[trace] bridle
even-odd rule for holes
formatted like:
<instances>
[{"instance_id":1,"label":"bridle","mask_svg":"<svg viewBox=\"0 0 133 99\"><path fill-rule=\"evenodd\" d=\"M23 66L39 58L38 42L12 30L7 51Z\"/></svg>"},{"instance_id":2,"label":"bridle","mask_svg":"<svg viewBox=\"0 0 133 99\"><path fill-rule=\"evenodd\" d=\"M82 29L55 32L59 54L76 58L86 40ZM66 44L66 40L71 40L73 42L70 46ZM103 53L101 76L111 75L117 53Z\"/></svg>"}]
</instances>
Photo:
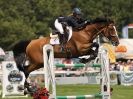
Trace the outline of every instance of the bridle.
<instances>
[{"instance_id":1,"label":"bridle","mask_svg":"<svg viewBox=\"0 0 133 99\"><path fill-rule=\"evenodd\" d=\"M94 27L97 31L96 36L100 34L104 34L101 32L105 31L105 34L108 30L110 25L111 26L112 26L115 31L116 32L117 32L115 27L114 25L110 24L109 24L105 26L101 29L98 29L95 25ZM116 34L112 34L109 30L109 36L107 37L110 41L112 37L118 37L117 33Z\"/></svg>"},{"instance_id":2,"label":"bridle","mask_svg":"<svg viewBox=\"0 0 133 99\"><path fill-rule=\"evenodd\" d=\"M105 29L106 29L105 32L105 33L108 32L109 36L107 37L110 41L111 39L111 38L115 37L118 38L117 32L115 26L111 24L110 24L108 25L107 25ZM111 28L115 29L113 31L115 31L115 34L113 34L112 35L112 30L109 30L109 29L111 25Z\"/></svg>"}]
</instances>

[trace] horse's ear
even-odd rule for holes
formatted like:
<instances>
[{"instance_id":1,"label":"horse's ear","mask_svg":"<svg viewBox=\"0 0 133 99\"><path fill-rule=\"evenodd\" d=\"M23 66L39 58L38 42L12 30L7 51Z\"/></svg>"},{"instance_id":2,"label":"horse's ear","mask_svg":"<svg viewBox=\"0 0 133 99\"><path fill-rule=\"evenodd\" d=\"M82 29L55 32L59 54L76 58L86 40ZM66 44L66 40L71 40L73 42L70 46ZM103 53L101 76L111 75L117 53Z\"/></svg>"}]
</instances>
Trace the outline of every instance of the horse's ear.
<instances>
[{"instance_id":1,"label":"horse's ear","mask_svg":"<svg viewBox=\"0 0 133 99\"><path fill-rule=\"evenodd\" d=\"M115 24L115 21L113 19L109 18L107 18L107 23L110 24Z\"/></svg>"},{"instance_id":2,"label":"horse's ear","mask_svg":"<svg viewBox=\"0 0 133 99\"><path fill-rule=\"evenodd\" d=\"M109 23L113 23L114 25L114 20L110 19L112 18L107 18L107 22Z\"/></svg>"},{"instance_id":3,"label":"horse's ear","mask_svg":"<svg viewBox=\"0 0 133 99\"><path fill-rule=\"evenodd\" d=\"M107 18L107 23L114 23L114 21L110 18L112 17L109 17L106 13L104 16L106 20Z\"/></svg>"}]
</instances>

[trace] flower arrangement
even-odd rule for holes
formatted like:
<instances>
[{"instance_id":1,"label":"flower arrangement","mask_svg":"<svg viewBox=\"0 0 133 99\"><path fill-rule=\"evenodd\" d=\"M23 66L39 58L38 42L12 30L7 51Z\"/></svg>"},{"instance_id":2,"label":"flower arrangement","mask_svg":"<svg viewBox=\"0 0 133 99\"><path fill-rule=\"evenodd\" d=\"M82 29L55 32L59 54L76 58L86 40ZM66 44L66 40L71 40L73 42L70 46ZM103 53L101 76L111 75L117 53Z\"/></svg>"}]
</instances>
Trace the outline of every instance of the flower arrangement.
<instances>
[{"instance_id":1,"label":"flower arrangement","mask_svg":"<svg viewBox=\"0 0 133 99\"><path fill-rule=\"evenodd\" d=\"M37 88L37 89L32 95L33 99L48 99L49 97L49 93L46 88Z\"/></svg>"}]
</instances>

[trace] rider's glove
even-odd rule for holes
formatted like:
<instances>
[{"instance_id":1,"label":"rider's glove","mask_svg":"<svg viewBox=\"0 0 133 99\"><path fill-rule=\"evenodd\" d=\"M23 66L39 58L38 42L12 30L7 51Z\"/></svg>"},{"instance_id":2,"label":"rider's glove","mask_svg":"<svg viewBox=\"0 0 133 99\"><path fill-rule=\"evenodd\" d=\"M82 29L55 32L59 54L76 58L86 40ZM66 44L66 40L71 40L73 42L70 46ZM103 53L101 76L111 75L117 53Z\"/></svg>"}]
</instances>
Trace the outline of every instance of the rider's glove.
<instances>
[{"instance_id":1,"label":"rider's glove","mask_svg":"<svg viewBox=\"0 0 133 99\"><path fill-rule=\"evenodd\" d=\"M86 20L85 23L86 24L90 24L90 20Z\"/></svg>"}]
</instances>

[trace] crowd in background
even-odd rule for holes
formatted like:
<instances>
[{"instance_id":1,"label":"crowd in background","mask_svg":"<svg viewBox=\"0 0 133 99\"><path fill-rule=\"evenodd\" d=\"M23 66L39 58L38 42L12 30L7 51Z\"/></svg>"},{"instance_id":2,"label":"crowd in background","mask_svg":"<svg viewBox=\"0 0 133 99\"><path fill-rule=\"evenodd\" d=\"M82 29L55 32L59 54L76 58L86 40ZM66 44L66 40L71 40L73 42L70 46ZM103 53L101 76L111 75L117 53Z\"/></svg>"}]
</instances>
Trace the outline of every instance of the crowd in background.
<instances>
[{"instance_id":1,"label":"crowd in background","mask_svg":"<svg viewBox=\"0 0 133 99\"><path fill-rule=\"evenodd\" d=\"M119 61L114 64L110 64L110 70L112 71L113 70L126 72L131 71L133 71L133 60L127 60L125 61Z\"/></svg>"},{"instance_id":2,"label":"crowd in background","mask_svg":"<svg viewBox=\"0 0 133 99\"><path fill-rule=\"evenodd\" d=\"M123 60L125 61L122 60L120 61L118 61L114 63L110 63L109 70L112 71L123 71L124 72L133 71L133 60ZM86 66L88 67L80 68L76 68L72 67L66 68L59 67L61 68L56 68L56 70L60 71L60 70L75 71L94 71L98 69L99 68L94 68L90 66ZM73 61L70 59L65 59L61 62L64 64L73 64Z\"/></svg>"},{"instance_id":3,"label":"crowd in background","mask_svg":"<svg viewBox=\"0 0 133 99\"><path fill-rule=\"evenodd\" d=\"M133 71L133 60L129 60L131 59L127 60L120 60L114 63L110 64L109 68L111 72L112 71L125 71L123 72ZM85 67L78 68L70 67L65 68L59 67L54 69L57 71L78 71L82 73L82 72L89 71L94 71L98 70L98 68L94 68L90 66ZM67 59L63 58L61 59L55 59L55 63L70 64L76 64L80 63L79 60L80 59ZM10 50L9 52L5 52L8 54L6 59L9 59L14 60L12 58L13 54ZM2 59L3 58L3 54L1 54ZM1 53L3 52L2 50ZM1 69L1 65L0 67Z\"/></svg>"}]
</instances>

